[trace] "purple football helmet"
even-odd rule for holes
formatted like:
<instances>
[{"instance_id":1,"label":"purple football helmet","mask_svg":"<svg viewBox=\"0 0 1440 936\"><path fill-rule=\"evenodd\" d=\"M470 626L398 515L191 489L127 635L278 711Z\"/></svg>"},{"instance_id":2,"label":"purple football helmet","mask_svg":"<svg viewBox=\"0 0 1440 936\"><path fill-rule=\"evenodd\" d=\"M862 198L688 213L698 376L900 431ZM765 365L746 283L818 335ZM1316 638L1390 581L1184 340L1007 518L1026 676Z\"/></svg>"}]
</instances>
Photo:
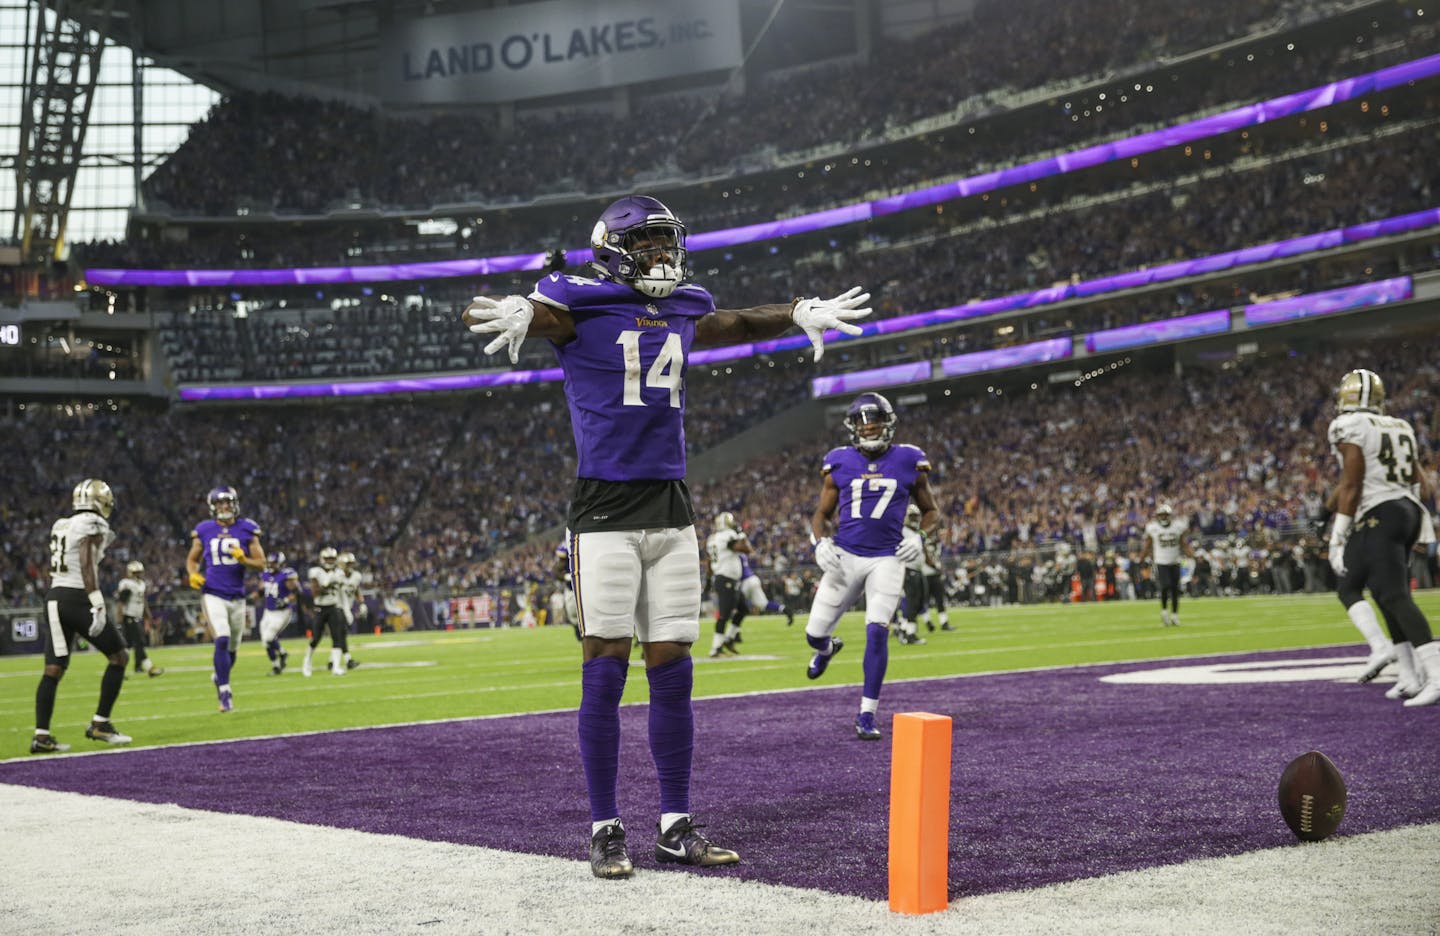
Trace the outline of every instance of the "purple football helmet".
<instances>
[{"instance_id":1,"label":"purple football helmet","mask_svg":"<svg viewBox=\"0 0 1440 936\"><path fill-rule=\"evenodd\" d=\"M212 517L222 524L232 523L239 516L238 495L233 487L221 486L213 489L207 494L207 502Z\"/></svg>"},{"instance_id":2,"label":"purple football helmet","mask_svg":"<svg viewBox=\"0 0 1440 936\"><path fill-rule=\"evenodd\" d=\"M850 435L851 444L865 453L882 453L891 443L897 418L894 410L888 399L878 393L866 392L857 396L847 409L844 424ZM871 431L871 427L880 427L875 431Z\"/></svg>"},{"instance_id":3,"label":"purple football helmet","mask_svg":"<svg viewBox=\"0 0 1440 936\"><path fill-rule=\"evenodd\" d=\"M615 202L604 211L592 231L591 242L595 263L616 279L627 283L646 296L659 299L670 295L683 279L686 272L686 228L662 202L650 196L628 196Z\"/></svg>"},{"instance_id":4,"label":"purple football helmet","mask_svg":"<svg viewBox=\"0 0 1440 936\"><path fill-rule=\"evenodd\" d=\"M267 565L271 571L275 571L279 569L284 565L286 557L284 553L278 550L270 552L267 558Z\"/></svg>"}]
</instances>

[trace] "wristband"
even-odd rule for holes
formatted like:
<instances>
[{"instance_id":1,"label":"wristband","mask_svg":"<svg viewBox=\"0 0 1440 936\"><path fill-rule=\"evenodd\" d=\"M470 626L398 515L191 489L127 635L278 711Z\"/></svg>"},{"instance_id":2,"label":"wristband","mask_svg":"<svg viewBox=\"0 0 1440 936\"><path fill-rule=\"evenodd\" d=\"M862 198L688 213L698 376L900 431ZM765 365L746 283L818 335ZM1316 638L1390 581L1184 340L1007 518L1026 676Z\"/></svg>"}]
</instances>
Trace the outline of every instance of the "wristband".
<instances>
[{"instance_id":1,"label":"wristband","mask_svg":"<svg viewBox=\"0 0 1440 936\"><path fill-rule=\"evenodd\" d=\"M92 608L104 608L105 602L102 592L99 589L88 592L87 597Z\"/></svg>"},{"instance_id":2,"label":"wristband","mask_svg":"<svg viewBox=\"0 0 1440 936\"><path fill-rule=\"evenodd\" d=\"M1343 537L1350 531L1353 521L1353 517L1348 515L1340 514L1336 514L1334 520L1331 537Z\"/></svg>"}]
</instances>

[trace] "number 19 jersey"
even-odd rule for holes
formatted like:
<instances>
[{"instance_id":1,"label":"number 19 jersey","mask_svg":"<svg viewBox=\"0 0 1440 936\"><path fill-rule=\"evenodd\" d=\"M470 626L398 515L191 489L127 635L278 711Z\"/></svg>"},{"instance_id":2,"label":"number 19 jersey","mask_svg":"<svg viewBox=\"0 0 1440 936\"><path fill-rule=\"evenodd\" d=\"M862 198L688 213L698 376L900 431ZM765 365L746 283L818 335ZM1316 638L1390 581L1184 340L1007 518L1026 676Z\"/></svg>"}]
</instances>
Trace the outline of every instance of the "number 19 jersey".
<instances>
[{"instance_id":1,"label":"number 19 jersey","mask_svg":"<svg viewBox=\"0 0 1440 936\"><path fill-rule=\"evenodd\" d=\"M201 564L205 580L202 592L228 600L244 599L245 595L245 579L246 567L232 555L231 550L237 547L248 555L251 541L259 536L261 530L255 522L247 518L238 518L227 527L212 519L204 520L193 529L192 536L199 541L202 548Z\"/></svg>"},{"instance_id":2,"label":"number 19 jersey","mask_svg":"<svg viewBox=\"0 0 1440 936\"><path fill-rule=\"evenodd\" d=\"M697 320L715 310L713 298L702 286L682 285L666 298L647 298L625 283L555 272L539 281L529 298L570 312L577 338L555 348L564 373L564 385L577 451L577 477L607 481L678 480L685 476L684 377Z\"/></svg>"}]
</instances>

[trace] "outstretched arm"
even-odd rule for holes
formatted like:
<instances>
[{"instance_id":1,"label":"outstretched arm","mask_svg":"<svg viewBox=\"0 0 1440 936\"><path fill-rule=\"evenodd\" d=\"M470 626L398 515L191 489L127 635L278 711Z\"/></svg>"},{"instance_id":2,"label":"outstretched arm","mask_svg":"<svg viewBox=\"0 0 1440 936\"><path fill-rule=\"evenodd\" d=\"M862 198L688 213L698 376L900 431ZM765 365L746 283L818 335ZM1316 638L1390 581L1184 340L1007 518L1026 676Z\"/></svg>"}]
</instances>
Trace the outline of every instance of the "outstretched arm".
<instances>
[{"instance_id":1,"label":"outstretched arm","mask_svg":"<svg viewBox=\"0 0 1440 936\"><path fill-rule=\"evenodd\" d=\"M497 335L485 347L485 353L491 354L507 346L512 363L518 362L519 347L526 337L545 338L563 344L575 338L574 321L566 310L517 295L510 295L497 300L482 296L474 298L462 314L462 321L473 333Z\"/></svg>"},{"instance_id":2,"label":"outstretched arm","mask_svg":"<svg viewBox=\"0 0 1440 936\"><path fill-rule=\"evenodd\" d=\"M792 325L798 325L804 330L814 349L814 358L817 362L824 353L824 333L831 328L852 336L862 334L862 329L850 322L869 315L871 310L863 306L871 297L859 287L855 287L828 300L798 297L788 305L774 304L739 310L720 310L699 320L696 330L696 341L703 344L730 344L776 337Z\"/></svg>"}]
</instances>

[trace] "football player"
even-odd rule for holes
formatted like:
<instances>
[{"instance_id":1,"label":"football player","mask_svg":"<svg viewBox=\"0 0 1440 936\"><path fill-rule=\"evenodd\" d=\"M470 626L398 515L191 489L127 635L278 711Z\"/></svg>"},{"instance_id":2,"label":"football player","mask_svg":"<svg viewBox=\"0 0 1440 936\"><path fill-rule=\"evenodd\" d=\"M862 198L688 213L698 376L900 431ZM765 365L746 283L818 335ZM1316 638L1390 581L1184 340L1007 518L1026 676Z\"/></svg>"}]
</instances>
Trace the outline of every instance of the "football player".
<instances>
[{"instance_id":1,"label":"football player","mask_svg":"<svg viewBox=\"0 0 1440 936\"><path fill-rule=\"evenodd\" d=\"M1371 682L1392 660L1399 660L1399 679L1387 697L1404 699L1405 706L1425 706L1440 703L1440 646L1434 642L1430 625L1410 594L1408 557L1417 540L1434 538L1433 526L1421 500L1433 497L1433 484L1421 465L1414 430L1405 419L1384 415L1385 391L1378 374L1360 368L1344 375L1336 391L1337 414L1330 424L1327 437L1341 468L1341 480L1326 505L1335 511L1329 543L1329 561L1338 578L1337 593L1349 616L1372 650L1357 681ZM1367 587L1386 621L1390 639L1381 633L1374 610L1362 595Z\"/></svg>"},{"instance_id":2,"label":"football player","mask_svg":"<svg viewBox=\"0 0 1440 936\"><path fill-rule=\"evenodd\" d=\"M921 533L934 538L940 517L928 482L929 462L924 452L913 445L892 443L897 417L889 401L878 393L860 393L848 407L844 421L851 445L831 450L824 458L822 490L811 522L816 561L823 573L805 630L808 643L815 651L806 673L810 679L820 678L844 642L832 636L842 614L864 593L867 637L863 666L864 676L860 710L853 723L861 740L878 740L882 736L875 717L888 660L888 623L896 611L903 583L903 566L919 558L920 542L902 538L904 516L911 499L921 508ZM838 511L838 524L832 539L827 527Z\"/></svg>"},{"instance_id":3,"label":"football player","mask_svg":"<svg viewBox=\"0 0 1440 936\"><path fill-rule=\"evenodd\" d=\"M327 546L320 550L318 558L319 564L310 568L307 576L316 613L314 624L302 667L302 676L312 676L313 654L324 634L328 632L332 640L328 668L333 675L345 674L344 655L348 647L347 622L340 608L345 582L344 572L339 568L338 553L335 548Z\"/></svg>"},{"instance_id":4,"label":"football player","mask_svg":"<svg viewBox=\"0 0 1440 936\"><path fill-rule=\"evenodd\" d=\"M948 621L948 616L943 566L940 543L936 540L925 538L924 543L924 563L922 567L925 578L925 592L927 604L923 614L927 629L933 631L936 627L931 613L932 607L938 615L941 631L950 631L954 629Z\"/></svg>"},{"instance_id":5,"label":"football player","mask_svg":"<svg viewBox=\"0 0 1440 936\"><path fill-rule=\"evenodd\" d=\"M233 695L230 683L230 675L247 622L245 575L246 569L263 570L266 562L260 540L261 530L254 521L239 515L238 495L233 487L221 486L210 490L206 499L211 517L194 527L186 564L191 587L201 590L204 618L214 640L214 671L212 677L217 693L220 713L233 711Z\"/></svg>"},{"instance_id":6,"label":"football player","mask_svg":"<svg viewBox=\"0 0 1440 936\"><path fill-rule=\"evenodd\" d=\"M555 553L555 575L558 581L558 588L552 595L552 602L555 612L552 616L568 621L578 642L583 640L579 625L578 608L573 583L573 576L571 566L570 533L567 529L561 542L557 547Z\"/></svg>"},{"instance_id":7,"label":"football player","mask_svg":"<svg viewBox=\"0 0 1440 936\"><path fill-rule=\"evenodd\" d=\"M342 663L347 670L356 668L360 665L358 661L353 659L348 649L348 634L357 619L362 620L368 619L369 609L364 599L363 590L363 576L358 567L358 560L353 552L347 551L339 555L338 561L343 577L343 582L340 606L345 618L345 627L347 636L342 654Z\"/></svg>"},{"instance_id":8,"label":"football player","mask_svg":"<svg viewBox=\"0 0 1440 936\"><path fill-rule=\"evenodd\" d=\"M36 694L36 725L30 748L31 754L62 752L70 748L50 735L50 727L59 683L69 666L71 642L83 634L109 661L103 673L96 711L85 733L87 738L111 744L127 744L133 739L118 732L109 717L122 687L129 658L121 635L109 621L105 599L99 587L98 566L115 537L108 523L115 501L110 487L100 479L85 479L72 490L72 514L55 521L49 538L51 583L46 595L45 663Z\"/></svg>"},{"instance_id":9,"label":"football player","mask_svg":"<svg viewBox=\"0 0 1440 936\"><path fill-rule=\"evenodd\" d=\"M1172 506L1162 502L1157 508L1155 518L1145 526L1143 552L1150 555L1162 610L1161 618L1162 626L1178 626L1180 622L1178 612L1180 589L1181 555L1196 556L1187 538L1184 525L1174 523Z\"/></svg>"},{"instance_id":10,"label":"football player","mask_svg":"<svg viewBox=\"0 0 1440 936\"><path fill-rule=\"evenodd\" d=\"M912 503L907 506L904 523L901 533L907 554L914 553L914 559L904 562L903 603L898 610L897 639L902 644L925 644L925 639L918 636L917 620L921 609L927 608L927 582L925 574L924 539L920 531L921 510L918 505Z\"/></svg>"},{"instance_id":11,"label":"football player","mask_svg":"<svg viewBox=\"0 0 1440 936\"><path fill-rule=\"evenodd\" d=\"M747 611L741 599L740 585L743 578L742 557L752 549L744 532L738 528L733 513L727 511L717 515L714 520L715 531L706 539L706 551L712 575L712 582L717 608L714 635L709 657L719 657L723 651L738 653L736 646L740 639L740 627Z\"/></svg>"},{"instance_id":12,"label":"football player","mask_svg":"<svg viewBox=\"0 0 1440 936\"><path fill-rule=\"evenodd\" d=\"M592 874L608 879L632 875L616 794L620 740L619 704L625 687L632 636L641 641L650 691L650 747L659 782L661 819L655 853L658 861L703 866L736 863L738 853L713 845L690 818L690 785L694 739L691 646L698 637L702 587L693 508L685 481L684 378L691 344L730 344L771 338L798 324L820 357L827 328L858 335L862 329L848 321L869 315L868 298L858 287L830 300L810 298L740 310L717 310L708 290L685 281L687 270L686 227L663 203L649 196L625 196L606 208L591 231L592 263L586 276L555 271L541 278L529 296L477 297L462 314L472 333L496 336L484 347L487 354L506 347L513 363L526 336L551 340L560 361L576 444L578 468L569 517L574 578L583 640L582 693L579 714L580 749L590 798Z\"/></svg>"},{"instance_id":13,"label":"football player","mask_svg":"<svg viewBox=\"0 0 1440 936\"><path fill-rule=\"evenodd\" d=\"M300 591L299 576L295 569L286 565L286 558L283 552L276 551L268 554L266 567L261 576L264 599L264 608L259 626L260 635L272 667L271 675L281 675L288 663L288 652L282 648L279 636L294 618Z\"/></svg>"},{"instance_id":14,"label":"football player","mask_svg":"<svg viewBox=\"0 0 1440 936\"><path fill-rule=\"evenodd\" d=\"M154 666L146 648L146 636L153 623L145 598L148 585L143 577L144 567L140 561L130 561L126 567L126 577L119 582L115 591L116 615L122 622L122 632L128 646L133 653L136 673L145 672L151 677L157 677L165 673L163 668Z\"/></svg>"}]
</instances>

